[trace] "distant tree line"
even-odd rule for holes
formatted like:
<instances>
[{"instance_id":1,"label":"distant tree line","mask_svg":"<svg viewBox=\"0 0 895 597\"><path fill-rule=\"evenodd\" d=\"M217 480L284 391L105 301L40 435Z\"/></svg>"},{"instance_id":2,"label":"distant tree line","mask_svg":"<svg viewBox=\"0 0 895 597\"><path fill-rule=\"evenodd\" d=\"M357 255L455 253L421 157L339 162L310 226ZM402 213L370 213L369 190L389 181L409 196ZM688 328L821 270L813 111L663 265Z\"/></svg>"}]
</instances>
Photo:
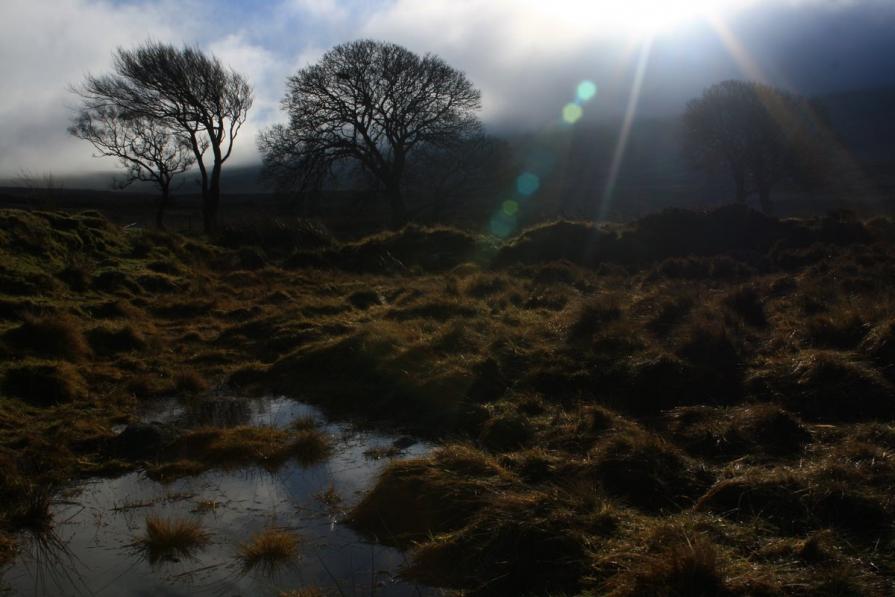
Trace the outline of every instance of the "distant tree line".
<instances>
[{"instance_id":1,"label":"distant tree line","mask_svg":"<svg viewBox=\"0 0 895 597\"><path fill-rule=\"evenodd\" d=\"M360 40L338 45L288 79L282 106L289 120L262 131L257 141L263 159L263 177L279 191L294 195L318 197L338 179L353 178L387 200L393 228L427 213L430 220L438 220L465 197L494 194L496 182L504 180L513 160L507 144L487 134L477 114L481 107L481 92L461 73L431 53L420 56L394 43ZM195 167L199 170L204 228L207 234L216 229L221 189L221 173L254 100L252 90L244 77L198 49L150 42L131 50L117 49L111 74L89 77L75 90L83 102L69 129L72 135L91 142L101 155L117 158L126 171L118 186L148 180L160 190L155 222L161 228L175 178ZM710 87L688 104L684 116L684 153L694 165L711 172L727 172L735 185L738 202L756 194L762 210L772 212L771 191L786 180L808 187L821 179L827 165L828 123L821 109L806 99L760 83L728 80ZM406 193L428 198L409 210Z\"/></svg>"}]
</instances>

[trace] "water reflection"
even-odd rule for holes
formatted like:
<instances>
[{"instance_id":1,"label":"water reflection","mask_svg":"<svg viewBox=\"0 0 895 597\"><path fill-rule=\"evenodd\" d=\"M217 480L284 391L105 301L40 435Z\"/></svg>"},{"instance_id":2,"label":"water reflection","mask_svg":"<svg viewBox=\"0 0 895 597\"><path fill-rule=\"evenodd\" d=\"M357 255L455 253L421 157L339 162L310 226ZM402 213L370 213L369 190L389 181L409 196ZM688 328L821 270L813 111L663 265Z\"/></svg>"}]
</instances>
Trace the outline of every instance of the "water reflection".
<instances>
[{"instance_id":1,"label":"water reflection","mask_svg":"<svg viewBox=\"0 0 895 597\"><path fill-rule=\"evenodd\" d=\"M145 414L147 419L208 425L265 424L284 427L297 418L312 417L336 439L336 450L327 462L306 468L290 463L274 473L252 468L233 472L214 471L162 485L136 472L114 479L94 479L83 483L73 497L54 505L55 539L49 546L23 536L23 553L3 575L0 586L9 586L15 594L62 595L268 595L313 585L344 595L407 595L436 594L431 590L404 584L394 578L405 558L401 552L382 546L368 544L338 521L344 510L351 507L389 459L364 456L372 450L404 457L423 454L429 446L399 438L326 422L320 412L307 405L283 398L244 401L222 401L216 406L171 402ZM145 532L147 516L198 521L211 540L189 557L150 564L143 551L135 548L135 541ZM284 529L298 538L297 557L267 573L263 569L246 570L239 558L239 550L253 535L269 528Z\"/></svg>"}]
</instances>

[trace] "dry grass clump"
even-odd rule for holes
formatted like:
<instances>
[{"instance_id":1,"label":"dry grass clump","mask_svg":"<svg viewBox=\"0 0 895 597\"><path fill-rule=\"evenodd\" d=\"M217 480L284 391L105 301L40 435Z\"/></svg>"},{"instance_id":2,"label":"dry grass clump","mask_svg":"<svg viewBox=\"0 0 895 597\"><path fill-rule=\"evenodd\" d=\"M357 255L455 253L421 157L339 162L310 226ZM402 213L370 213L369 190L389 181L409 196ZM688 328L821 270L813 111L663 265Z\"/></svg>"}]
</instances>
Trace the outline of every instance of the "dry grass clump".
<instances>
[{"instance_id":1,"label":"dry grass clump","mask_svg":"<svg viewBox=\"0 0 895 597\"><path fill-rule=\"evenodd\" d=\"M895 319L887 319L873 327L860 346L861 351L874 360L886 376L890 379L895 380Z\"/></svg>"},{"instance_id":2,"label":"dry grass clump","mask_svg":"<svg viewBox=\"0 0 895 597\"><path fill-rule=\"evenodd\" d=\"M277 468L292 458L304 466L309 466L326 459L332 451L329 437L321 431L308 429L295 432L269 427L259 427L242 425L229 428L212 427L195 429L183 435L166 451L165 461L151 471L155 476L168 478L192 474L212 468L230 468L256 465L271 468Z\"/></svg>"},{"instance_id":3,"label":"dry grass clump","mask_svg":"<svg viewBox=\"0 0 895 597\"><path fill-rule=\"evenodd\" d=\"M386 318L401 321L416 319L428 319L443 322L457 318L471 318L476 316L478 310L466 304L458 301L429 300L431 301L421 302L411 306L403 308L393 309L386 314Z\"/></svg>"},{"instance_id":4,"label":"dry grass clump","mask_svg":"<svg viewBox=\"0 0 895 597\"><path fill-rule=\"evenodd\" d=\"M354 308L361 310L365 310L378 305L382 304L383 300L381 296L378 292L371 290L361 290L355 292L348 296L347 300Z\"/></svg>"},{"instance_id":5,"label":"dry grass clump","mask_svg":"<svg viewBox=\"0 0 895 597\"><path fill-rule=\"evenodd\" d=\"M512 412L508 412L494 416L485 421L480 434L479 441L490 450L500 452L518 449L528 444L533 438L534 430L526 417Z\"/></svg>"},{"instance_id":6,"label":"dry grass clump","mask_svg":"<svg viewBox=\"0 0 895 597\"><path fill-rule=\"evenodd\" d=\"M867 333L868 326L864 318L858 311L849 309L840 309L834 312L807 318L804 324L806 342L811 346L844 350L853 349L858 345Z\"/></svg>"},{"instance_id":7,"label":"dry grass clump","mask_svg":"<svg viewBox=\"0 0 895 597\"><path fill-rule=\"evenodd\" d=\"M796 417L775 404L760 403L727 409L704 406L678 407L666 413L667 426L675 442L694 455L714 459L727 459L750 455L754 457L778 458L797 454L812 436Z\"/></svg>"},{"instance_id":8,"label":"dry grass clump","mask_svg":"<svg viewBox=\"0 0 895 597\"><path fill-rule=\"evenodd\" d=\"M658 307L646 324L647 329L658 336L662 337L666 335L676 326L685 320L692 310L695 304L695 299L688 294L680 294L671 297L663 301Z\"/></svg>"},{"instance_id":9,"label":"dry grass clump","mask_svg":"<svg viewBox=\"0 0 895 597\"><path fill-rule=\"evenodd\" d=\"M283 529L269 527L256 533L246 542L239 546L238 557L245 572L259 569L268 575L278 568L291 562L298 556L299 546L299 541L296 535Z\"/></svg>"},{"instance_id":10,"label":"dry grass clump","mask_svg":"<svg viewBox=\"0 0 895 597\"><path fill-rule=\"evenodd\" d=\"M726 295L723 300L724 305L741 317L744 322L750 325L760 327L767 325L767 318L763 298L754 285L745 285Z\"/></svg>"},{"instance_id":11,"label":"dry grass clump","mask_svg":"<svg viewBox=\"0 0 895 597\"><path fill-rule=\"evenodd\" d=\"M478 274L473 276L465 282L463 293L469 296L477 298L483 298L504 292L511 286L511 282L504 275L482 274Z\"/></svg>"},{"instance_id":12,"label":"dry grass clump","mask_svg":"<svg viewBox=\"0 0 895 597\"><path fill-rule=\"evenodd\" d=\"M98 326L88 332L87 337L94 353L103 356L107 356L125 352L140 350L146 347L147 341L144 333L130 325L127 325L115 328L106 326Z\"/></svg>"},{"instance_id":13,"label":"dry grass clump","mask_svg":"<svg viewBox=\"0 0 895 597\"><path fill-rule=\"evenodd\" d=\"M210 386L208 382L198 371L190 369L179 372L175 377L174 382L175 388L178 392L186 394L199 394L207 391Z\"/></svg>"},{"instance_id":14,"label":"dry grass clump","mask_svg":"<svg viewBox=\"0 0 895 597\"><path fill-rule=\"evenodd\" d=\"M668 509L679 510L688 506L711 484L712 476L708 471L671 444L648 432L628 430L613 434L597 444L590 452L589 472L606 492L639 508L649 511Z\"/></svg>"},{"instance_id":15,"label":"dry grass clump","mask_svg":"<svg viewBox=\"0 0 895 597\"><path fill-rule=\"evenodd\" d=\"M10 330L3 335L4 342L16 351L42 357L67 359L73 361L81 361L92 353L90 348L77 322L70 316L33 317L26 316L23 322L17 327Z\"/></svg>"},{"instance_id":16,"label":"dry grass clump","mask_svg":"<svg viewBox=\"0 0 895 597\"><path fill-rule=\"evenodd\" d=\"M70 403L85 399L88 394L87 384L76 368L65 362L55 363L30 363L17 366L7 369L3 381L3 390L7 395L17 397L30 404L38 406L48 406L64 403Z\"/></svg>"},{"instance_id":17,"label":"dry grass clump","mask_svg":"<svg viewBox=\"0 0 895 597\"><path fill-rule=\"evenodd\" d=\"M325 597L326 593L322 590L316 587L303 587L303 588L287 591L280 592L278 597Z\"/></svg>"},{"instance_id":18,"label":"dry grass clump","mask_svg":"<svg viewBox=\"0 0 895 597\"><path fill-rule=\"evenodd\" d=\"M736 594L728 587L721 558L716 547L708 539L701 537L689 538L684 536L681 541L663 549L659 553L641 556L639 560L634 562L632 569L612 579L613 590L609 594L615 597L722 597Z\"/></svg>"},{"instance_id":19,"label":"dry grass clump","mask_svg":"<svg viewBox=\"0 0 895 597\"><path fill-rule=\"evenodd\" d=\"M583 305L570 328L568 337L570 342L586 341L591 339L596 332L608 324L619 320L622 316L622 312L619 306L617 297L610 295L603 295L598 298L590 300Z\"/></svg>"},{"instance_id":20,"label":"dry grass clump","mask_svg":"<svg viewBox=\"0 0 895 597\"><path fill-rule=\"evenodd\" d=\"M332 453L332 443L328 435L317 429L308 429L297 430L287 447L290 455L303 466L309 466L324 461Z\"/></svg>"},{"instance_id":21,"label":"dry grass clump","mask_svg":"<svg viewBox=\"0 0 895 597\"><path fill-rule=\"evenodd\" d=\"M439 449L426 458L391 462L382 472L373 488L349 514L349 523L364 534L391 545L405 546L434 534L452 531L461 527L500 490L511 484L513 477L492 458L472 447L461 445L450 445Z\"/></svg>"},{"instance_id":22,"label":"dry grass clump","mask_svg":"<svg viewBox=\"0 0 895 597\"><path fill-rule=\"evenodd\" d=\"M164 561L177 561L181 558L192 558L197 551L209 543L210 537L197 520L190 519L166 518L156 515L149 515L145 521L145 534L137 540L135 545L144 551L149 561L153 564Z\"/></svg>"},{"instance_id":23,"label":"dry grass clump","mask_svg":"<svg viewBox=\"0 0 895 597\"><path fill-rule=\"evenodd\" d=\"M794 359L775 362L753 373L748 383L751 393L757 396L772 396L788 408L808 420L831 422L854 421L877 419L889 420L895 417L895 388L877 371L863 363L852 359L842 353L830 351L802 351Z\"/></svg>"},{"instance_id":24,"label":"dry grass clump","mask_svg":"<svg viewBox=\"0 0 895 597\"><path fill-rule=\"evenodd\" d=\"M717 513L738 521L747 521L757 517L766 520L785 532L802 532L830 527L840 528L872 542L888 534L892 519L888 497L863 483L854 473L835 466L816 465L803 469L779 468L769 469L748 468L733 477L718 482L696 503L696 510Z\"/></svg>"},{"instance_id":25,"label":"dry grass clump","mask_svg":"<svg viewBox=\"0 0 895 597\"><path fill-rule=\"evenodd\" d=\"M473 595L574 594L588 565L586 541L580 530L573 510L560 507L553 496L536 492L523 493L506 493L496 496L461 529L437 537L413 550L411 563L404 573L411 579L469 591Z\"/></svg>"}]
</instances>

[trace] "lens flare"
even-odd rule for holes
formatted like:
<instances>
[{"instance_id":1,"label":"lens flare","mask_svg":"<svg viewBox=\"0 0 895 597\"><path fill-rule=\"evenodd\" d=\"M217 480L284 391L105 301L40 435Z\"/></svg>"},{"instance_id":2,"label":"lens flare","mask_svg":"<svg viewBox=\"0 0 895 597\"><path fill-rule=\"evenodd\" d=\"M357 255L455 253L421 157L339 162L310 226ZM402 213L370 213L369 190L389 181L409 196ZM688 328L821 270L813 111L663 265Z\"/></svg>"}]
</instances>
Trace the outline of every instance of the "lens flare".
<instances>
[{"instance_id":1,"label":"lens flare","mask_svg":"<svg viewBox=\"0 0 895 597\"><path fill-rule=\"evenodd\" d=\"M530 196L536 192L540 186L540 179L536 174L529 172L525 172L519 176L516 181L516 188L519 194L526 196Z\"/></svg>"},{"instance_id":2,"label":"lens flare","mask_svg":"<svg viewBox=\"0 0 895 597\"><path fill-rule=\"evenodd\" d=\"M515 201L511 200L503 201L502 208L503 213L509 216L515 216L519 209L519 204Z\"/></svg>"},{"instance_id":3,"label":"lens flare","mask_svg":"<svg viewBox=\"0 0 895 597\"><path fill-rule=\"evenodd\" d=\"M576 94L579 101L586 102L592 99L596 95L598 90L596 85L593 81L585 80L580 82L577 88Z\"/></svg>"},{"instance_id":4,"label":"lens flare","mask_svg":"<svg viewBox=\"0 0 895 597\"><path fill-rule=\"evenodd\" d=\"M574 124L582 117L583 113L581 106L575 103L569 103L562 109L562 117L565 122L569 124Z\"/></svg>"}]
</instances>

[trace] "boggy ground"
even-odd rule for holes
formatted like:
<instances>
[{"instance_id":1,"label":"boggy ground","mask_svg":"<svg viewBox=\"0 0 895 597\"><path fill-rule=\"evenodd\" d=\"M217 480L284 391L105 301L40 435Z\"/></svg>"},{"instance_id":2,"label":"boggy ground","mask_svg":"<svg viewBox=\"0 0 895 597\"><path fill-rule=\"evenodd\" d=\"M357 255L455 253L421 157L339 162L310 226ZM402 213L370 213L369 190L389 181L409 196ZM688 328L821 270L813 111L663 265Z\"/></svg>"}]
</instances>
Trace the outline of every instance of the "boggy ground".
<instances>
[{"instance_id":1,"label":"boggy ground","mask_svg":"<svg viewBox=\"0 0 895 597\"><path fill-rule=\"evenodd\" d=\"M430 457L393 463L348 518L355 528L377 540L411 550L406 576L425 583L482 595L542 594L685 595L886 595L895 591L895 425L895 227L889 219L858 222L843 212L810 221L776 221L737 206L706 213L667 211L621 227L560 222L531 229L502 245L455 230L414 228L341 244L313 225L300 222L226 231L211 241L114 227L98 215L0 211L0 529L0 553L12 557L14 530L51 526L47 508L56 490L73 477L142 467L161 480L217 467L325 458L327 445L311 428L194 428L134 445L113 433L112 426L133 421L139 403L165 396L201 396L228 387L237 395L277 391L318 403L333 414L410 429L442 444Z\"/></svg>"}]
</instances>

